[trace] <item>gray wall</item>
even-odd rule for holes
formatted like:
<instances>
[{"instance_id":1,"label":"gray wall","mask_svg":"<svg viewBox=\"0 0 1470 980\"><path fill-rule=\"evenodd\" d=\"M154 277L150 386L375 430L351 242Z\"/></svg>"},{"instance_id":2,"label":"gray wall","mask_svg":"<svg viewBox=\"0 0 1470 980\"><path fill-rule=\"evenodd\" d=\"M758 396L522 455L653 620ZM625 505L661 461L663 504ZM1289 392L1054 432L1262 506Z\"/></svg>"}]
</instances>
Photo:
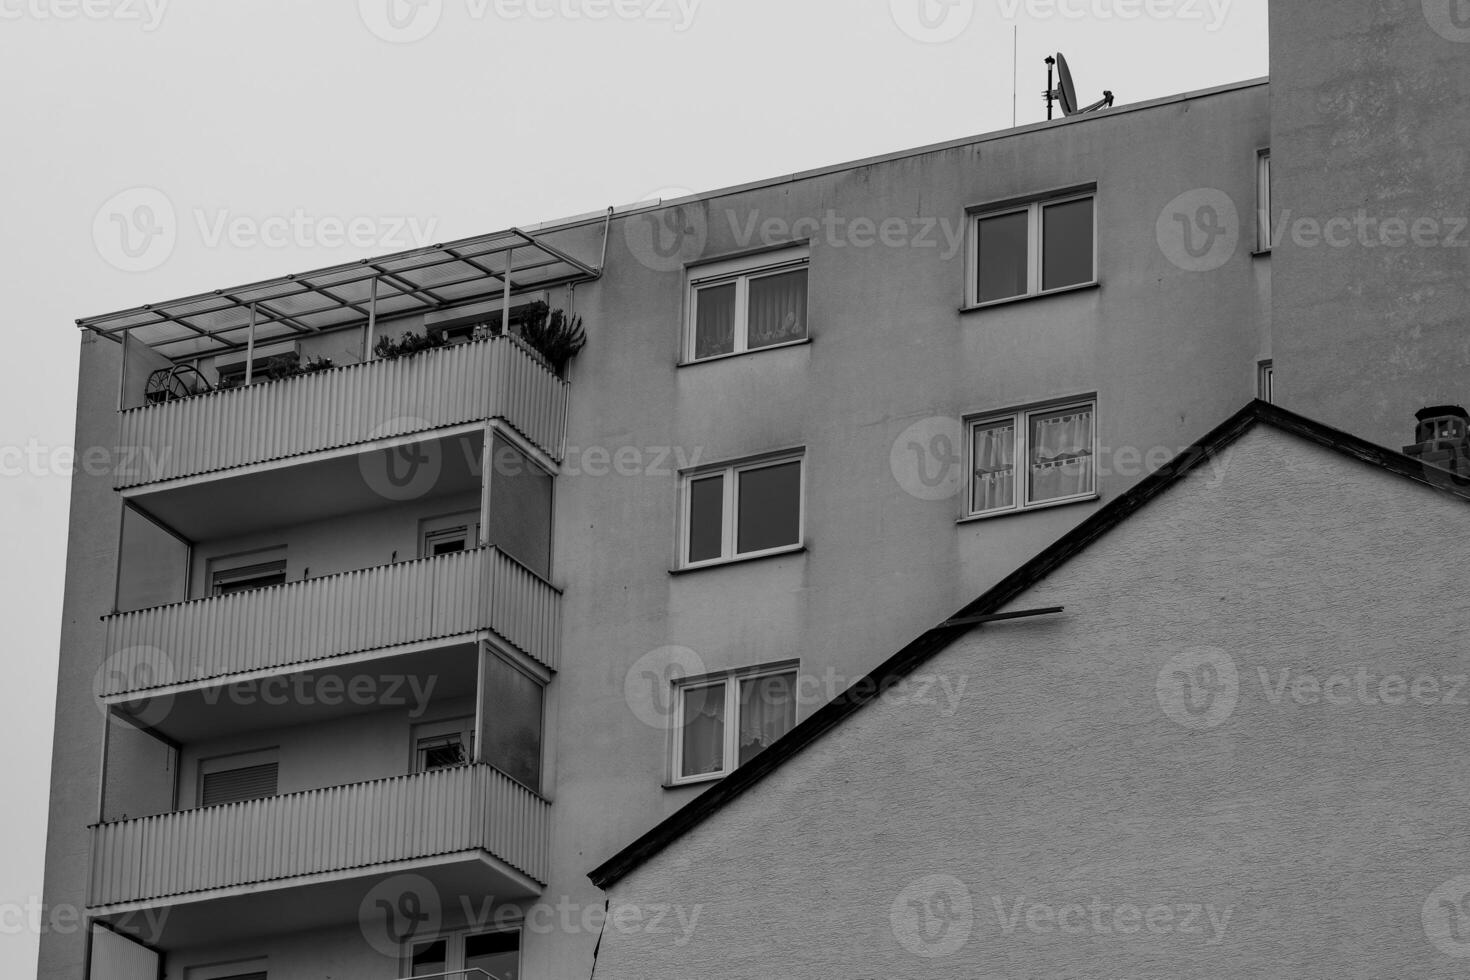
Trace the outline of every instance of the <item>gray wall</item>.
<instances>
[{"instance_id":1,"label":"gray wall","mask_svg":"<svg viewBox=\"0 0 1470 980\"><path fill-rule=\"evenodd\" d=\"M1462 639L1470 610L1462 585L1463 537L1470 506L1274 430L1259 429L1243 438L1220 470L1201 470L1020 597L1009 608L1067 607L1063 615L978 629L919 668L912 684L867 707L610 891L612 907L672 905L699 916L693 937L609 928L597 963L599 980L698 976L965 977L1064 976L1462 976L1463 966L1433 945L1420 919L1439 887L1467 870L1455 841L1470 795L1459 748L1468 689ZM1199 716L1184 713L1178 676L1208 655L1235 667L1236 685L1221 666L1220 691ZM1368 674L1368 700L1332 677L1352 678ZM1065 932L1047 916L1072 905Z\"/></svg>"},{"instance_id":2,"label":"gray wall","mask_svg":"<svg viewBox=\"0 0 1470 980\"><path fill-rule=\"evenodd\" d=\"M1288 233L1273 251L1278 400L1284 405L1378 443L1400 447L1413 441L1413 412L1426 405L1469 402L1470 333L1465 320L1470 297L1470 210L1465 189L1470 185L1470 112L1470 25L1456 26L1451 13L1464 8L1457 0L1406 0L1392 4L1300 0L1271 4L1272 144L1276 208L1291 219L1322 225L1339 218L1356 222L1359 213L1376 222L1365 233L1336 226L1338 248L1307 232L1300 244ZM1388 237L1397 247L1383 244L1382 221L1405 223ZM1422 221L1418 245L1410 233Z\"/></svg>"}]
</instances>

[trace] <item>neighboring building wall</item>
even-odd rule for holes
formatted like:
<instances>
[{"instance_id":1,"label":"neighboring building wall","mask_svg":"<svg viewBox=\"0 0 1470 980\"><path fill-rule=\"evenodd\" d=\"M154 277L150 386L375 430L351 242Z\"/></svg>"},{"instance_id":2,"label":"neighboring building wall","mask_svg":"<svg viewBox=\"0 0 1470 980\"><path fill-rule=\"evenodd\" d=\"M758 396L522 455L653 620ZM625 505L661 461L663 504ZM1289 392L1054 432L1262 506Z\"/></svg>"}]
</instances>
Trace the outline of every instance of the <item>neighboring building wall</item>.
<instances>
[{"instance_id":1,"label":"neighboring building wall","mask_svg":"<svg viewBox=\"0 0 1470 980\"><path fill-rule=\"evenodd\" d=\"M1222 462L1199 470L1016 599L1008 609L1066 606L1065 614L979 628L917 669L912 682L862 710L609 891L612 910L672 906L697 922L694 932L670 931L607 928L596 969L597 980L728 977L1297 976L1460 976L1464 969L1427 938L1420 911L1452 926L1460 890L1434 891L1468 870L1458 840L1470 795L1460 744L1469 689L1463 652L1470 614L1462 573L1470 505L1263 426L1246 435ZM1180 676L1212 661L1217 693L1186 714ZM1355 694L1358 672L1367 671L1369 701Z\"/></svg>"},{"instance_id":2,"label":"neighboring building wall","mask_svg":"<svg viewBox=\"0 0 1470 980\"><path fill-rule=\"evenodd\" d=\"M1470 184L1470 23L1459 0L1411 0L1394 4L1296 0L1271 5L1272 144L1277 222L1286 228L1273 253L1278 399L1284 406L1379 444L1398 447L1410 442L1412 412L1429 404L1462 403L1470 398L1470 328L1470 214L1465 191ZM1311 233L1333 220L1337 248ZM1361 230L1359 215L1373 222Z\"/></svg>"},{"instance_id":3,"label":"neighboring building wall","mask_svg":"<svg viewBox=\"0 0 1470 980\"><path fill-rule=\"evenodd\" d=\"M923 500L907 492L890 466L892 448L915 422L1097 391L1105 502L1113 498L1250 400L1265 315L1260 264L1243 244L1226 266L1208 274L1187 272L1168 259L1158 243L1156 221L1171 199L1198 187L1217 187L1243 201L1253 198L1256 149L1268 141L1267 88L1261 84L1156 107L1033 129L889 162L717 195L685 209L698 239L682 258L711 258L754 245L741 231L770 219L841 218L840 235L820 231L811 243L811 344L678 368L686 275L649 268L647 214L613 220L604 279L577 292L591 340L572 371L569 465L581 472L557 481L557 584L566 589L565 666L550 689L559 709L553 874L548 893L583 907L603 904L585 873L706 787L661 790L668 768L668 731L637 718L624 695L643 655L669 644L693 649L709 672L797 658L815 697L800 707L802 717L859 677L902 642L939 621L1088 515L1096 505L1069 506L957 526L959 499ZM968 266L964 247L949 256L941 228L962 229L967 207L1096 181L1099 289L962 314ZM673 576L679 489L671 447L692 462L710 462L805 445L807 553ZM545 947L554 959L528 959L527 978L585 976L596 936L581 933ZM891 217L917 236L929 218L936 247L858 247L844 237L858 218L878 226ZM636 450L648 473L590 475L591 448ZM931 457L928 465L958 474L959 460Z\"/></svg>"}]
</instances>

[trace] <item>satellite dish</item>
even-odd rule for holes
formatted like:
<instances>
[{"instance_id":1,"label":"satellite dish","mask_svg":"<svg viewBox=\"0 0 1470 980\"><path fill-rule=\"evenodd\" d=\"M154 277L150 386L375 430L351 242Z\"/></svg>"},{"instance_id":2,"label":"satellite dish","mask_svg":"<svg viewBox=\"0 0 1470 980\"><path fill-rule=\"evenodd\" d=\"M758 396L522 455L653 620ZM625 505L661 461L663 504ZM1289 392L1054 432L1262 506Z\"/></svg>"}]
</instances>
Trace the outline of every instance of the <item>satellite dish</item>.
<instances>
[{"instance_id":1,"label":"satellite dish","mask_svg":"<svg viewBox=\"0 0 1470 980\"><path fill-rule=\"evenodd\" d=\"M1080 107L1075 84L1065 57L1059 52L1055 57L1048 57L1046 61L1048 68L1048 88L1045 93L1049 120L1053 118L1053 107L1055 102L1060 102L1064 117L1092 112L1114 105L1114 96L1111 91L1105 90L1103 99L1087 107ZM1053 87L1053 70L1058 72L1056 88Z\"/></svg>"}]
</instances>

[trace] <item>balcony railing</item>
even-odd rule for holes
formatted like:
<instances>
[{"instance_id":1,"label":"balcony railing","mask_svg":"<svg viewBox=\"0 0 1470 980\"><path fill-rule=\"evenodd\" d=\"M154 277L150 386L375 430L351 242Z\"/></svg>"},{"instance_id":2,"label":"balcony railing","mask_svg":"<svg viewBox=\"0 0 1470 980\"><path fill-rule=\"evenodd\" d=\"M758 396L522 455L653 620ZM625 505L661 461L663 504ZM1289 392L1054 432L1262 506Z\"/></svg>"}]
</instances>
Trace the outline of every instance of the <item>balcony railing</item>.
<instances>
[{"instance_id":1,"label":"balcony railing","mask_svg":"<svg viewBox=\"0 0 1470 980\"><path fill-rule=\"evenodd\" d=\"M559 591L495 548L485 548L113 615L106 620L107 654L111 658L98 694L105 697L289 666L490 629L547 667L556 669L559 661L561 598Z\"/></svg>"},{"instance_id":2,"label":"balcony railing","mask_svg":"<svg viewBox=\"0 0 1470 980\"><path fill-rule=\"evenodd\" d=\"M384 359L121 411L118 443L149 465L118 476L119 489L490 419L502 419L545 452L558 459L563 455L567 386L516 339L501 336L392 359Z\"/></svg>"},{"instance_id":3,"label":"balcony railing","mask_svg":"<svg viewBox=\"0 0 1470 980\"><path fill-rule=\"evenodd\" d=\"M546 882L549 803L489 766L473 765L93 826L89 905L95 907L181 896L186 894L483 850L536 882Z\"/></svg>"}]
</instances>

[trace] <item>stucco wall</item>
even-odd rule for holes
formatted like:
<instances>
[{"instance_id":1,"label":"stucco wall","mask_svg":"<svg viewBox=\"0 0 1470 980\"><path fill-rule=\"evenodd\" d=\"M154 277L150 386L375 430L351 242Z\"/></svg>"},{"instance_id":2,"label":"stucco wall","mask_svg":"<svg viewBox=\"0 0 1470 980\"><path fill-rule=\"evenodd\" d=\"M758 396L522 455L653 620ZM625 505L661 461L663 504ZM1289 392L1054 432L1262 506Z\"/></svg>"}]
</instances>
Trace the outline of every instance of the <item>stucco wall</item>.
<instances>
[{"instance_id":1,"label":"stucco wall","mask_svg":"<svg viewBox=\"0 0 1470 980\"><path fill-rule=\"evenodd\" d=\"M1273 430L1253 430L1217 469L1198 472L1013 602L1012 609L1065 605L1064 615L983 627L932 659L907 687L865 709L610 891L612 908L672 905L699 916L692 936L608 927L595 978L705 977L1328 976L1461 976L1464 968L1427 938L1420 911L1437 888L1470 870L1462 844L1470 789L1462 757L1470 610L1462 574L1470 506ZM1214 665L1220 691L1188 715L1177 674ZM1470 885L1439 895L1456 902Z\"/></svg>"},{"instance_id":2,"label":"stucco wall","mask_svg":"<svg viewBox=\"0 0 1470 980\"><path fill-rule=\"evenodd\" d=\"M1412 412L1427 405L1469 400L1470 332L1465 326L1470 301L1470 113L1470 25L1458 0L1379 0L1369 3L1295 0L1271 5L1272 145L1277 219L1303 223L1300 237L1289 223L1272 256L1277 334L1277 392L1282 405L1382 444L1401 447L1412 440ZM1336 245L1311 229L1346 219L1332 230Z\"/></svg>"}]
</instances>

